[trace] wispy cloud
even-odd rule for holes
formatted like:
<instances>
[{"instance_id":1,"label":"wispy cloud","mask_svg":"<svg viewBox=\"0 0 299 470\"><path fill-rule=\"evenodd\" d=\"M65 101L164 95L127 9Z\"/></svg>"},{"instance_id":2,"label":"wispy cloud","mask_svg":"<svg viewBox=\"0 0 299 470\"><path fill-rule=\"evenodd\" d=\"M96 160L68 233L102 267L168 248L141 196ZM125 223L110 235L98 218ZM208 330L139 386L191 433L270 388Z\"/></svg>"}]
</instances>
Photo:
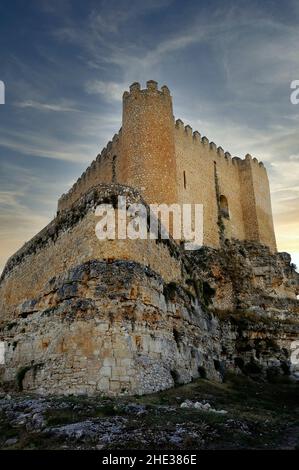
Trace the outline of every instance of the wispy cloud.
<instances>
[{"instance_id":1,"label":"wispy cloud","mask_svg":"<svg viewBox=\"0 0 299 470\"><path fill-rule=\"evenodd\" d=\"M15 102L15 106L21 108L31 108L43 111L65 112L78 112L79 110L69 105L57 104L53 104L41 103L36 101L30 100L27 101Z\"/></svg>"},{"instance_id":2,"label":"wispy cloud","mask_svg":"<svg viewBox=\"0 0 299 470\"><path fill-rule=\"evenodd\" d=\"M63 144L61 150L61 143L56 138L51 139L36 135L24 134L14 133L16 134L11 133L10 136L0 136L0 146L15 152L32 156L77 162L90 162L94 157L96 149L95 147L86 145L72 145L71 143Z\"/></svg>"},{"instance_id":3,"label":"wispy cloud","mask_svg":"<svg viewBox=\"0 0 299 470\"><path fill-rule=\"evenodd\" d=\"M92 81L88 81L85 85L85 89L87 93L92 94L98 94L102 95L105 100L111 101L121 101L122 95L127 84L123 84L112 82L106 82L99 80L94 80Z\"/></svg>"}]
</instances>

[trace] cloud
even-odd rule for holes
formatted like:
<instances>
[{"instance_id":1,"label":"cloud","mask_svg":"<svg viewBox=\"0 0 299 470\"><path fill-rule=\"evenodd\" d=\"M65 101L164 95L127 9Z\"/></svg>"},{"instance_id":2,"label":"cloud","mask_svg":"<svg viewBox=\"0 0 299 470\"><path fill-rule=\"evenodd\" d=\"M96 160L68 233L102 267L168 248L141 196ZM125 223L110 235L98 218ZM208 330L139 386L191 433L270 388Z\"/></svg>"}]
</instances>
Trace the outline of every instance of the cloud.
<instances>
[{"instance_id":1,"label":"cloud","mask_svg":"<svg viewBox=\"0 0 299 470\"><path fill-rule=\"evenodd\" d=\"M16 102L15 105L16 106L20 108L31 108L43 111L65 112L78 112L79 110L74 107L73 107L61 104L63 103L57 104L51 104L41 103L36 101L30 100L26 101Z\"/></svg>"},{"instance_id":2,"label":"cloud","mask_svg":"<svg viewBox=\"0 0 299 470\"><path fill-rule=\"evenodd\" d=\"M113 82L106 82L99 80L94 80L92 81L88 81L85 85L85 91L89 94L99 94L103 96L105 100L112 101L121 101L123 93L127 85Z\"/></svg>"},{"instance_id":3,"label":"cloud","mask_svg":"<svg viewBox=\"0 0 299 470\"><path fill-rule=\"evenodd\" d=\"M59 142L56 138L51 139L48 137L35 135L14 133L16 134L9 136L0 136L0 146L12 151L31 156L77 162L90 162L96 154L94 146L84 145L74 145L70 143Z\"/></svg>"},{"instance_id":4,"label":"cloud","mask_svg":"<svg viewBox=\"0 0 299 470\"><path fill-rule=\"evenodd\" d=\"M36 132L28 128L21 131L15 131L5 128L0 129L0 147L25 155L43 158L47 158L69 162L84 163L90 163L111 138L114 133L118 132L120 127L121 115L121 107L119 107L119 113L114 115L110 113L105 114L88 112L80 112L80 118L75 120L73 115L68 123L69 129L66 128L66 124L63 120L59 124L56 120L51 131L49 131L50 121L45 122L48 127L44 128L39 128ZM61 129L65 132L60 133Z\"/></svg>"}]
</instances>

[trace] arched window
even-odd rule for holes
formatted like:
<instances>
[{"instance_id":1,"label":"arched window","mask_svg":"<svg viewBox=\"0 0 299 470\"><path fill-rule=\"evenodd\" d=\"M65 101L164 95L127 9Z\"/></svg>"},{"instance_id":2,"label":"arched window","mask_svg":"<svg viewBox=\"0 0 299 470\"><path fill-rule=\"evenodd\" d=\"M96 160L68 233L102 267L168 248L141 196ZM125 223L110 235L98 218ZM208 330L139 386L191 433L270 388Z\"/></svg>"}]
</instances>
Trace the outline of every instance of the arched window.
<instances>
[{"instance_id":1,"label":"arched window","mask_svg":"<svg viewBox=\"0 0 299 470\"><path fill-rule=\"evenodd\" d=\"M220 198L220 206L221 216L226 218L229 219L229 210L227 198L223 195L221 195Z\"/></svg>"}]
</instances>

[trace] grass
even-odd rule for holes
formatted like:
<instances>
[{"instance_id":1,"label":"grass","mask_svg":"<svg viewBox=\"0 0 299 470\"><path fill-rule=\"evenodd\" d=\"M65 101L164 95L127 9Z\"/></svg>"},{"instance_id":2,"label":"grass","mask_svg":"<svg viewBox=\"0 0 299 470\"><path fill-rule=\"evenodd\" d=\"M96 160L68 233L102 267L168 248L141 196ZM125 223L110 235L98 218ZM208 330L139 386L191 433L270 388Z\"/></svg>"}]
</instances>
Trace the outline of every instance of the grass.
<instances>
[{"instance_id":1,"label":"grass","mask_svg":"<svg viewBox=\"0 0 299 470\"><path fill-rule=\"evenodd\" d=\"M154 394L142 396L114 398L94 397L49 397L50 408L45 411L47 426L54 427L90 419L107 420L112 417L120 416L124 419L125 427L120 440L112 440L106 445L105 449L171 449L178 448L173 439L178 429L182 430L179 446L180 449L204 448L209 449L234 449L255 448L260 449L292 447L298 446L299 426L299 410L298 383L259 383L245 376L229 375L224 383L213 383L203 379L199 379L189 384ZM9 448L39 449L80 448L94 448L99 439L93 440L72 441L62 438L56 439L51 435L27 432L25 428L11 426L3 412L0 415L0 447L5 448L5 441L11 437L18 437L18 443ZM223 415L191 409L180 408L180 404L187 399L197 401L207 401L216 409L226 409L228 413ZM140 415L125 408L128 403L144 405L146 412Z\"/></svg>"},{"instance_id":2,"label":"grass","mask_svg":"<svg viewBox=\"0 0 299 470\"><path fill-rule=\"evenodd\" d=\"M78 409L69 408L65 409L57 409L53 408L49 410L47 410L45 414L46 420L48 426L56 426L69 424L78 422L78 419L82 421L91 418L102 418L114 416L121 414L117 410L113 405L93 405L91 409L84 405L84 401L82 401L82 407Z\"/></svg>"}]
</instances>

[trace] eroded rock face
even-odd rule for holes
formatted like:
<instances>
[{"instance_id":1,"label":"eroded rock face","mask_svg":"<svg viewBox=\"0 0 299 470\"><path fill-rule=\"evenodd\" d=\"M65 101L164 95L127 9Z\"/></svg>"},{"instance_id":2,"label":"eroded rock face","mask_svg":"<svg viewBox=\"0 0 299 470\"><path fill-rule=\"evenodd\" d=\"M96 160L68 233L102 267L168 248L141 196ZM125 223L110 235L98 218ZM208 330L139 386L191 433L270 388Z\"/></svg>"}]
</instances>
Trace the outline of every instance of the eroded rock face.
<instances>
[{"instance_id":1,"label":"eroded rock face","mask_svg":"<svg viewBox=\"0 0 299 470\"><path fill-rule=\"evenodd\" d=\"M149 269L135 263L125 262L103 262L93 261L78 267L65 275L51 280L39 298L21 305L19 309L19 320L14 324L7 325L2 334L7 338L11 337L6 356L5 381L14 381L17 376L20 387L42 393L88 393L101 392L109 394L128 393L146 393L171 387L175 381L188 382L199 375L199 364L211 371L210 376L217 378L218 374L213 367L214 352L209 351L208 327L209 315L204 313L195 300L191 301L188 295L182 291L173 302L166 301L163 280ZM194 328L194 333L190 339L190 328Z\"/></svg>"},{"instance_id":2,"label":"eroded rock face","mask_svg":"<svg viewBox=\"0 0 299 470\"><path fill-rule=\"evenodd\" d=\"M89 261L51 279L37 298L29 300L18 306L16 320L3 324L0 339L6 344L5 365L0 371L3 385L44 394L144 394L168 388L177 383L189 383L193 378L204 376L213 380L221 380L227 369L265 377L273 374L288 374L292 371L291 347L298 337L298 302L293 296L285 297L292 291L288 283L296 289L297 275L291 269L284 254L270 259L251 245L244 246L244 255L240 253L241 245L230 246L224 252L204 250L183 260L189 271L181 283L165 283L160 275L139 263L127 261ZM269 265L266 273L262 260ZM249 260L253 256L256 261Z\"/></svg>"},{"instance_id":3,"label":"eroded rock face","mask_svg":"<svg viewBox=\"0 0 299 470\"><path fill-rule=\"evenodd\" d=\"M208 304L220 311L250 310L265 316L278 315L282 317L292 314L297 318L299 311L299 303L297 299L299 292L299 274L291 263L291 256L287 253L272 253L268 247L248 241L241 242L236 240L232 242L227 240L220 250L205 247L189 255L190 269L193 279L197 279L202 282L204 293L207 297Z\"/></svg>"},{"instance_id":4,"label":"eroded rock face","mask_svg":"<svg viewBox=\"0 0 299 470\"><path fill-rule=\"evenodd\" d=\"M222 337L222 356L226 367L239 368L242 372L255 375L263 374L269 377L281 373L298 373L298 359L296 355L299 344L298 318L299 310L299 304L297 297L299 290L299 275L292 264L290 255L286 253L272 253L269 248L253 242L226 241L220 250L216 250L206 247L188 256L190 263L190 269L192 280L199 285L198 289L202 294L202 299L208 310L218 317L221 325Z\"/></svg>"}]
</instances>

